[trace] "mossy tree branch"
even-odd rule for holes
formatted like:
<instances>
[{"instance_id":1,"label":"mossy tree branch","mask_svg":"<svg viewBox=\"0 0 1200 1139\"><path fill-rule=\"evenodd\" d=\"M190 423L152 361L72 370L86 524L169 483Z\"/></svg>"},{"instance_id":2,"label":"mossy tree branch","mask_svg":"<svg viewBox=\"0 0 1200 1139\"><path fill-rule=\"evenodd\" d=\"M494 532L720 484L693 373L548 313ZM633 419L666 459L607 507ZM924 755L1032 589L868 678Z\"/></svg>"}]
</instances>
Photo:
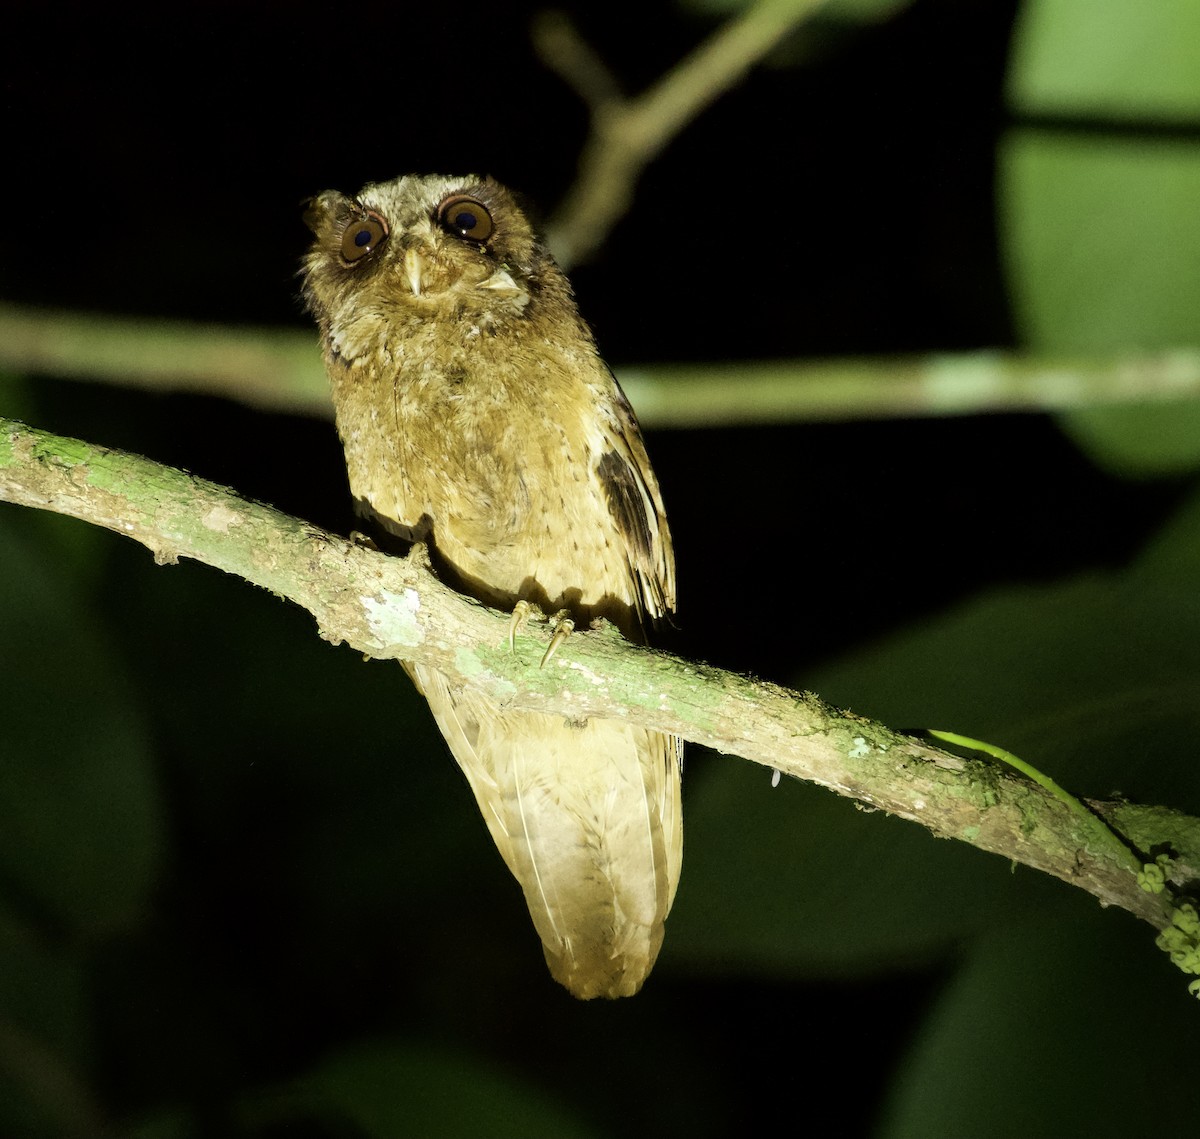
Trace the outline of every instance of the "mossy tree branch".
<instances>
[{"instance_id":1,"label":"mossy tree branch","mask_svg":"<svg viewBox=\"0 0 1200 1139\"><path fill-rule=\"evenodd\" d=\"M1110 833L1022 776L992 762L962 757L825 704L819 698L630 645L608 627L574 635L545 668L537 667L549 635L544 623L533 622L508 646L510 619L452 591L432 576L420 555L402 559L371 551L179 470L0 419L0 500L74 516L128 536L148 547L161 564L189 557L243 578L301 606L313 615L321 635L374 657L422 661L506 704L572 717L622 717L814 782L864 803L918 823L940 837L957 839L1059 877L1162 928L1171 920L1165 901L1142 891ZM1200 821L1162 808L1095 802L1088 804L1142 853L1168 842L1175 852L1174 879L1184 883L1200 877Z\"/></svg>"}]
</instances>

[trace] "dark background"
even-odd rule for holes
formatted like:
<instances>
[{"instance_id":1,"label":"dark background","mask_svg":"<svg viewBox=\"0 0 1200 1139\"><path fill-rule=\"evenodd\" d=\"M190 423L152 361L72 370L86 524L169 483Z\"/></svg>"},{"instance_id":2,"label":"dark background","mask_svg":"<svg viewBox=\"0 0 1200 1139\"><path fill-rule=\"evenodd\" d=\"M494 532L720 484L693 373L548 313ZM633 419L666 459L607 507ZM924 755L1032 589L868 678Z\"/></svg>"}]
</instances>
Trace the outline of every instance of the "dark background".
<instances>
[{"instance_id":1,"label":"dark background","mask_svg":"<svg viewBox=\"0 0 1200 1139\"><path fill-rule=\"evenodd\" d=\"M34 740L52 719L81 725L70 763L86 764L94 740L85 693L102 670L144 757L155 819L134 899L123 905L50 904L27 879L0 886L14 925L75 963L71 1029L36 1008L9 1019L59 1057L84 1102L72 1121L104 1119L153 1135L595 1134L744 1135L834 1111L839 1135L871 1134L914 1041L965 958L954 920L885 954L821 947L789 957L764 930L745 928L745 953L709 944L734 891L756 891L799 855L767 839L847 806L808 788L785 787L767 797L767 776L693 749L687 775L688 860L665 951L645 992L632 1001L577 1006L549 981L525 912L431 723L399 671L318 642L307 616L201 566L156 569L140 547L0 506L11 564L73 584L95 654L57 645L47 673L78 677L80 694L25 705ZM307 194L412 172L493 173L548 214L570 183L587 126L585 110L529 47L534 5L471 3L447 5L171 5L149 10L9 4L3 37L4 218L0 233L0 300L119 314L303 327L294 269L307 240L297 205ZM876 26L822 22L794 39L683 132L644 175L633 209L593 261L572 273L580 305L611 365L940 351L1016 344L995 224L994 177L1013 0L921 0ZM1122 565L1182 498L1180 482L1123 482L1096 469L1045 416L1010 416L648 433L675 537L681 588L676 651L789 684L812 685L823 661L919 622L1000 582L1022 587ZM170 462L343 533L352 526L339 447L330 423L261 413L226 401L10 376L0 396L34 425ZM631 92L651 83L715 27L713 19L658 1L563 6ZM842 878L816 913L777 902L774 925L839 923L871 864ZM69 1127L9 1058L22 1126L56 1135ZM971 911L972 873L1007 873L981 856L925 841L925 858L964 858L963 894L935 904ZM721 865L758 847L757 885L721 878ZM94 841L121 844L120 818Z\"/></svg>"},{"instance_id":2,"label":"dark background","mask_svg":"<svg viewBox=\"0 0 1200 1139\"><path fill-rule=\"evenodd\" d=\"M304 327L294 269L307 240L297 203L320 188L353 189L403 171L487 172L520 189L546 216L569 185L588 122L582 104L532 53L529 30L537 5L430 7L403 3L389 6L178 6L137 13L16 5L5 46L8 225L0 233L0 295L10 300L127 314ZM995 231L994 149L1006 122L1001 92L1015 3L924 0L876 27L822 23L785 46L674 141L641 181L636 206L592 263L572 273L580 305L612 366L1002 347L1014 343ZM1045 419L1026 418L817 427L659 434L650 441L679 548L682 650L766 675L797 667L796 649L818 654L990 579L1040 575L1123 555L1158 516L1156 495L1107 485ZM322 523L349 527L337 442L324 427L279 423L224 404L66 388L42 394L41 425L173 462ZM580 30L634 93L655 80L716 26L667 2L575 11ZM876 566L838 552L789 532L786 503L801 501L871 533L958 533L986 524L989 554L985 560L929 559L920 573L881 580ZM705 577L726 583L715 552L737 560L755 603L769 603L778 637L747 639L722 619ZM816 594L829 625L796 599ZM1090 525L1100 495L1109 526ZM996 479L959 479L994 467Z\"/></svg>"}]
</instances>

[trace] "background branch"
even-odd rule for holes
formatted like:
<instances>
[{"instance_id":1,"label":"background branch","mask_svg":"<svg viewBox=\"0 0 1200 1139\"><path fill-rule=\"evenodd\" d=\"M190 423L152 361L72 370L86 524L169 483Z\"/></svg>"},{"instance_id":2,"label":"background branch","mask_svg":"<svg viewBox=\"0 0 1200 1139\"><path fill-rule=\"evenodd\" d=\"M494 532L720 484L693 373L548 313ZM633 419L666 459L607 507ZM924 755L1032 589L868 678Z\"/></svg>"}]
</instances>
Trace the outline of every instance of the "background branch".
<instances>
[{"instance_id":1,"label":"background branch","mask_svg":"<svg viewBox=\"0 0 1200 1139\"><path fill-rule=\"evenodd\" d=\"M645 428L675 428L1073 409L1112 403L1200 399L1200 348L1182 347L1169 351L1086 356L1043 356L997 351L870 359L790 360L647 366L616 370ZM42 374L156 390L204 393L271 410L331 417L328 382L312 333L280 328L241 328L176 321L131 319L0 304L0 367L16 374Z\"/></svg>"},{"instance_id":2,"label":"background branch","mask_svg":"<svg viewBox=\"0 0 1200 1139\"><path fill-rule=\"evenodd\" d=\"M154 390L200 392L274 410L332 416L328 380L316 346L316 335L289 329L243 328L179 321L117 317L0 303L0 367L15 373L50 375L80 380L93 380Z\"/></svg>"},{"instance_id":3,"label":"background branch","mask_svg":"<svg viewBox=\"0 0 1200 1139\"><path fill-rule=\"evenodd\" d=\"M201 479L148 460L33 430L10 420L0 420L0 499L77 517L126 535L147 546L161 564L186 556L222 569L289 599L312 613L322 636L376 657L424 662L506 704L573 717L621 717L813 781L863 803L919 823L938 836L958 839L1059 877L1162 928L1169 919L1161 900L1141 891L1110 835L1031 782L991 763L965 758L822 703L818 698L629 645L611 628L575 635L545 670L536 667L548 638L544 627L533 626L518 638L515 654L507 646L509 619L449 590L431 575L420 556L400 559L367 550ZM1091 807L1121 830L1141 852L1169 841L1178 855L1174 873L1181 882L1200 876L1200 823L1170 811L1094 802Z\"/></svg>"},{"instance_id":4,"label":"background branch","mask_svg":"<svg viewBox=\"0 0 1200 1139\"><path fill-rule=\"evenodd\" d=\"M759 0L721 28L638 98L625 98L608 68L562 13L546 13L534 23L534 43L544 62L579 93L591 111L591 133L581 153L578 176L547 228L547 237L557 259L566 269L591 256L628 209L641 171L691 120L737 82L786 35L821 7L825 0Z\"/></svg>"}]
</instances>

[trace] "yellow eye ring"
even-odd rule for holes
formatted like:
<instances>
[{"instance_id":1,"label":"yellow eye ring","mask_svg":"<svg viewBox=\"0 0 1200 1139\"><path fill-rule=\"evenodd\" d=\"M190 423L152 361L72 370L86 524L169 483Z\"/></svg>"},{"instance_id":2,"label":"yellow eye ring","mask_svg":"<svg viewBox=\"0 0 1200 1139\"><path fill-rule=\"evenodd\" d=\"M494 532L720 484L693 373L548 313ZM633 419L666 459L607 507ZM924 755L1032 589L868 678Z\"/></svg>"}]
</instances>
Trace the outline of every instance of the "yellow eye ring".
<instances>
[{"instance_id":1,"label":"yellow eye ring","mask_svg":"<svg viewBox=\"0 0 1200 1139\"><path fill-rule=\"evenodd\" d=\"M442 227L454 235L479 243L485 243L494 233L494 224L490 213L485 205L478 200L465 195L455 195L442 202L438 209L437 220Z\"/></svg>"},{"instance_id":2,"label":"yellow eye ring","mask_svg":"<svg viewBox=\"0 0 1200 1139\"><path fill-rule=\"evenodd\" d=\"M388 227L383 217L373 210L366 210L361 216L351 219L344 228L341 240L341 255L347 263L355 263L366 258L385 242L388 236Z\"/></svg>"}]
</instances>

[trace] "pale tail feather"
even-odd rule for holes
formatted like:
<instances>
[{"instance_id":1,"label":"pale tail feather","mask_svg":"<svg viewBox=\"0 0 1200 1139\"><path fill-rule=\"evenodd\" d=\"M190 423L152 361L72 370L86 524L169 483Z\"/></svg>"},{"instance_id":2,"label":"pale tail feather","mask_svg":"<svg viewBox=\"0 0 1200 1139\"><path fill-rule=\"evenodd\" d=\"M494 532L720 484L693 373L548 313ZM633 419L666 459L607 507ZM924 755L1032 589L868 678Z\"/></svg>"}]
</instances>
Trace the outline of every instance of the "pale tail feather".
<instances>
[{"instance_id":1,"label":"pale tail feather","mask_svg":"<svg viewBox=\"0 0 1200 1139\"><path fill-rule=\"evenodd\" d=\"M468 779L497 848L521 886L553 976L579 998L628 996L638 991L656 959L680 874L682 847L678 745L675 737L634 727L619 721L592 720L581 726L568 725L561 717L499 709L468 691L452 688L441 673L414 665L408 669L423 692L452 751Z\"/></svg>"}]
</instances>

